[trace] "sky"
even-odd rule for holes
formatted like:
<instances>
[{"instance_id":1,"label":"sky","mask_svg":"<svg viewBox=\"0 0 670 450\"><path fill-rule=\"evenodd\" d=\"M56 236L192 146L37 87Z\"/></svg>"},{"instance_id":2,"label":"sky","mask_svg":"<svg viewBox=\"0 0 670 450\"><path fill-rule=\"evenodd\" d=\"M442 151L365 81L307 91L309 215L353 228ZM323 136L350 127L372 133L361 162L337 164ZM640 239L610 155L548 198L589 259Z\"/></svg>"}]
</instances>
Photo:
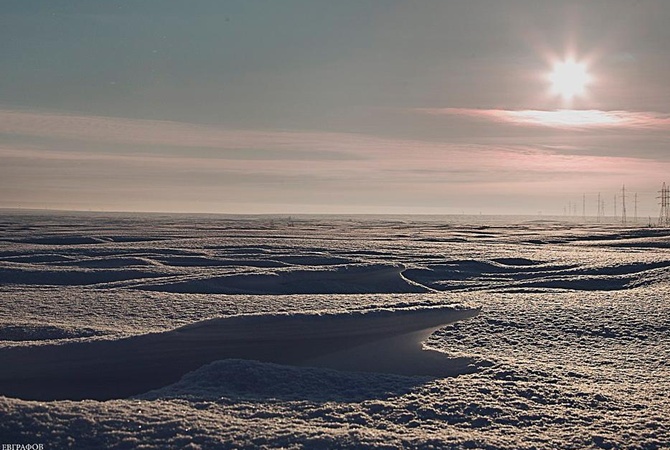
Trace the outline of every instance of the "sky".
<instances>
[{"instance_id":1,"label":"sky","mask_svg":"<svg viewBox=\"0 0 670 450\"><path fill-rule=\"evenodd\" d=\"M599 193L607 216L622 211L622 186L626 186L628 216L632 217L637 193L639 217L658 216L657 192L670 178L670 3L666 0L452 0L430 1L198 0L2 0L0 10L0 207L80 210L298 214L303 213L343 213L596 215ZM550 80L556 65L568 60L582 66L589 81L571 99L560 93Z\"/></svg>"}]
</instances>

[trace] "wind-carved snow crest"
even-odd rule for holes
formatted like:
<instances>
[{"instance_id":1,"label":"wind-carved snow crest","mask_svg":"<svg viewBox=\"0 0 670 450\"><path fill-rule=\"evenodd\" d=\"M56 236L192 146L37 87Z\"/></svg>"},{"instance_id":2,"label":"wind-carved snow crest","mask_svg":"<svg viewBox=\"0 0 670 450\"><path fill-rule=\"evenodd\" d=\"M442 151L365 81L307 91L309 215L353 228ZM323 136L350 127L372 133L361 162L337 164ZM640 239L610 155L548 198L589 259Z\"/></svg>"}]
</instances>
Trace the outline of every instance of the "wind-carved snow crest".
<instances>
[{"instance_id":1,"label":"wind-carved snow crest","mask_svg":"<svg viewBox=\"0 0 670 450\"><path fill-rule=\"evenodd\" d=\"M475 371L473 361L467 358L448 358L445 354L422 347L422 342L435 330L449 323L475 316L479 310L450 307L433 307L358 311L336 314L304 314L244 315L207 320L161 333L153 333L116 340L103 340L0 349L0 393L8 396L36 400L70 400L124 398L177 381L183 374L216 360L236 358L292 365L322 367L351 371L384 372L406 375L451 376Z\"/></svg>"}]
</instances>

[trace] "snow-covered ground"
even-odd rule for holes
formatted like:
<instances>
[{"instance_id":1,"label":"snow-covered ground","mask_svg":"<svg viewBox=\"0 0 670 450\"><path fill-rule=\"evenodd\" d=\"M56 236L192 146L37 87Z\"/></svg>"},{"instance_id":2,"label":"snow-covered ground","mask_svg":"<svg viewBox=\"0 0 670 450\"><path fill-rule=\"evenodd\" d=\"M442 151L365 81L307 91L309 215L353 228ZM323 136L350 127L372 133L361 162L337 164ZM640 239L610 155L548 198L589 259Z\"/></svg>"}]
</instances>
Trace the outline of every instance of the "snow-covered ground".
<instances>
[{"instance_id":1,"label":"snow-covered ground","mask_svg":"<svg viewBox=\"0 0 670 450\"><path fill-rule=\"evenodd\" d=\"M303 217L296 218L40 213L4 211L0 218L0 444L43 443L45 448L344 448L670 448L670 230L607 224L583 224L515 218ZM417 350L413 345L438 326L423 345L443 354ZM438 366L416 358L427 354L441 358Z\"/></svg>"}]
</instances>

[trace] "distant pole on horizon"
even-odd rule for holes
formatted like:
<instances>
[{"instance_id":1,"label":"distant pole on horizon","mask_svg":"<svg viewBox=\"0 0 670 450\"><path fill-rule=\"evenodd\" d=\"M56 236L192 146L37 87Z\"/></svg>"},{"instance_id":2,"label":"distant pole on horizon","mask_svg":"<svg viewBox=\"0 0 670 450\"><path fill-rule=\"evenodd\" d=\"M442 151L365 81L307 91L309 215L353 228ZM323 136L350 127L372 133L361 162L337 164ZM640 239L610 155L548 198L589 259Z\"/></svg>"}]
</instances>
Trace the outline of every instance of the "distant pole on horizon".
<instances>
[{"instance_id":1,"label":"distant pole on horizon","mask_svg":"<svg viewBox=\"0 0 670 450\"><path fill-rule=\"evenodd\" d=\"M615 193L614 198L614 199L613 207L614 215L615 220L618 216L617 215L617 196Z\"/></svg>"},{"instance_id":2,"label":"distant pole on horizon","mask_svg":"<svg viewBox=\"0 0 670 450\"><path fill-rule=\"evenodd\" d=\"M659 226L666 226L670 225L670 190L664 181L661 189L659 198L661 207L659 217Z\"/></svg>"},{"instance_id":3,"label":"distant pole on horizon","mask_svg":"<svg viewBox=\"0 0 670 450\"><path fill-rule=\"evenodd\" d=\"M626 218L627 220L626 213L626 198L625 183L622 187L622 224L626 225Z\"/></svg>"},{"instance_id":4,"label":"distant pole on horizon","mask_svg":"<svg viewBox=\"0 0 670 450\"><path fill-rule=\"evenodd\" d=\"M586 220L586 195L584 192L582 200L582 216L584 223Z\"/></svg>"},{"instance_id":5,"label":"distant pole on horizon","mask_svg":"<svg viewBox=\"0 0 670 450\"><path fill-rule=\"evenodd\" d=\"M597 213L596 218L597 216L597 222L600 223L601 221L601 211L602 205L601 198L601 194L602 193L598 192L597 205Z\"/></svg>"},{"instance_id":6,"label":"distant pole on horizon","mask_svg":"<svg viewBox=\"0 0 670 450\"><path fill-rule=\"evenodd\" d=\"M638 219L637 202L638 204L638 195L636 192L634 195L634 222L637 223Z\"/></svg>"}]
</instances>

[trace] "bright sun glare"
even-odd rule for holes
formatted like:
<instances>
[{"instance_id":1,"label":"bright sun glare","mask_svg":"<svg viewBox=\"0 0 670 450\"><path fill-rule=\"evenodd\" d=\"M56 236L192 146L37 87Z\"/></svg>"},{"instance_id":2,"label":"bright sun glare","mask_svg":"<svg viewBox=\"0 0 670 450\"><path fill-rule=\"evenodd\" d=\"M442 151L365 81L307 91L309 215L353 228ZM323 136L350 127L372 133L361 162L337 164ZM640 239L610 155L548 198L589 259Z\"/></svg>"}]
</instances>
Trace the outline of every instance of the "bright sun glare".
<instances>
[{"instance_id":1,"label":"bright sun glare","mask_svg":"<svg viewBox=\"0 0 670 450\"><path fill-rule=\"evenodd\" d=\"M552 92L563 97L564 100L571 100L576 96L583 95L587 85L591 82L591 78L584 63L579 63L570 59L559 62L554 65L552 73L549 75L549 79L552 84Z\"/></svg>"}]
</instances>

